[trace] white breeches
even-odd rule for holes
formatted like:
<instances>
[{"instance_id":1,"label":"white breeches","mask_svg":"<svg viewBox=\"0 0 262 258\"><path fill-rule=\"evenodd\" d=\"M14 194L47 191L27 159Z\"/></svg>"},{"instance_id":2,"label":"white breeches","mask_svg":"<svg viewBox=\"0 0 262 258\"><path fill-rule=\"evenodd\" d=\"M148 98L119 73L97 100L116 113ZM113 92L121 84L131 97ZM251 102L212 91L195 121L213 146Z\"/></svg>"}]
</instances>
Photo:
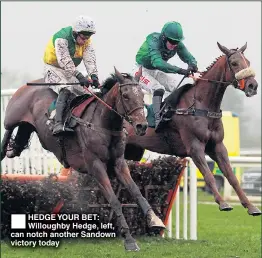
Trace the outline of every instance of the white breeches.
<instances>
[{"instance_id":1,"label":"white breeches","mask_svg":"<svg viewBox=\"0 0 262 258\"><path fill-rule=\"evenodd\" d=\"M70 78L66 77L64 70L61 69L51 65L45 64L44 67L44 79L46 83L76 83L80 81L74 76L73 76ZM87 90L86 90L80 85L60 85L58 86L49 86L52 90L58 94L59 94L59 91L63 88L65 88L69 90L76 95L78 95L89 94ZM88 88L91 89L91 87Z\"/></svg>"},{"instance_id":2,"label":"white breeches","mask_svg":"<svg viewBox=\"0 0 262 258\"><path fill-rule=\"evenodd\" d=\"M169 73L165 73L159 70L150 70L143 67L142 68L142 75L140 78L140 83L143 89L153 95L154 91L161 89L165 90L164 98L168 96L172 91L179 83L183 77L183 75ZM140 67L140 65L136 64L135 65L132 71L132 76L136 76L135 75L138 71ZM185 78L180 86L185 84L188 83L193 83L193 79L191 78Z\"/></svg>"}]
</instances>

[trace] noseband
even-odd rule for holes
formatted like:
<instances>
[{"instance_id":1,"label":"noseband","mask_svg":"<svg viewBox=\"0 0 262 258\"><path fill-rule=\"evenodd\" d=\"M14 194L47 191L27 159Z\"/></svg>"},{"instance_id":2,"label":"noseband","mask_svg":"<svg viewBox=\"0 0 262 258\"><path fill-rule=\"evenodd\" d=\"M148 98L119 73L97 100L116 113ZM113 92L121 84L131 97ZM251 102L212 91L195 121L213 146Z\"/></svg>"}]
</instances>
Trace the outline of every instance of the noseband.
<instances>
[{"instance_id":1,"label":"noseband","mask_svg":"<svg viewBox=\"0 0 262 258\"><path fill-rule=\"evenodd\" d=\"M143 109L145 107L143 106L139 106L129 111L127 109L125 103L123 99L122 90L120 89L124 86L132 85L136 86L140 86L139 85L138 83L122 83L124 84L119 84L119 91L121 104L124 110L124 115L122 115L116 112L117 114L131 124L132 124L132 119L130 118L130 114L131 114L135 111L139 109Z\"/></svg>"},{"instance_id":2,"label":"noseband","mask_svg":"<svg viewBox=\"0 0 262 258\"><path fill-rule=\"evenodd\" d=\"M197 80L201 80L213 83L224 84L227 86L232 84L235 88L243 90L244 88L244 79L253 76L255 76L255 72L249 67L244 58L240 50L235 50L235 51L230 54L231 55L226 55L226 64L224 72L221 76L221 80L220 81L216 80L212 80L203 78L197 78ZM195 87L194 96L194 100L192 105L191 106L187 108L175 109L170 109L172 110L178 115L187 115L200 116L204 116L218 119L222 117L222 111L218 112L212 112L207 110L197 109L195 107L196 85ZM229 61L230 57L237 53L239 53L243 59L247 67L243 69L236 73L233 72L233 69ZM223 77L226 73L227 67L229 67L230 72L233 79L230 81L223 81Z\"/></svg>"},{"instance_id":3,"label":"noseband","mask_svg":"<svg viewBox=\"0 0 262 258\"><path fill-rule=\"evenodd\" d=\"M196 79L197 80L201 80L213 83L225 84L226 86L231 85L233 85L235 88L243 90L241 89L245 88L243 86L243 79L253 76L255 76L255 74L254 70L249 67L246 62L242 54L239 50L236 50L236 51L230 54L231 55L226 55L226 60L227 66L225 66L224 74L226 74L226 70L228 66L233 79L230 81L223 81L223 73L220 81L216 80L207 79L203 78L196 78L193 76L189 76ZM230 64L229 60L232 55L237 54L235 53L240 53L247 67L243 69L236 73L233 72L233 69L231 65ZM185 78L184 76L183 80ZM182 80L180 83L181 84Z\"/></svg>"},{"instance_id":4,"label":"noseband","mask_svg":"<svg viewBox=\"0 0 262 258\"><path fill-rule=\"evenodd\" d=\"M226 58L227 64L230 70L231 74L231 75L233 79L232 81L228 83L228 85L231 84L236 88L241 90L244 89L244 84L242 80L249 77L254 76L255 76L255 73L248 65L240 50L236 50L235 52L231 53L231 54L226 56ZM236 73L233 72L233 69L229 61L230 57L237 53L239 53L243 59L246 65L246 68L243 69Z\"/></svg>"}]
</instances>

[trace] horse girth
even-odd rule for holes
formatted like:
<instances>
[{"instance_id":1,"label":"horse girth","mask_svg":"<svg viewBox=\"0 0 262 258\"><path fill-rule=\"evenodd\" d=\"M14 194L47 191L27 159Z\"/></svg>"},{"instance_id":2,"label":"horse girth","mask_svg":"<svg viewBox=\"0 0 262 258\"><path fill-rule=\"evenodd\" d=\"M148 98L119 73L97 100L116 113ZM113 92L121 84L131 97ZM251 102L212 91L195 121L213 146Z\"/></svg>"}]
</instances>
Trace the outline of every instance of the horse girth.
<instances>
[{"instance_id":1,"label":"horse girth","mask_svg":"<svg viewBox=\"0 0 262 258\"><path fill-rule=\"evenodd\" d=\"M220 112L212 112L207 110L201 109L192 108L186 109L187 108L183 109L182 108L180 109L170 109L171 112L172 110L175 114L180 115L186 115L199 116L212 118L216 119L220 119L222 117L222 113L221 109Z\"/></svg>"},{"instance_id":2,"label":"horse girth","mask_svg":"<svg viewBox=\"0 0 262 258\"><path fill-rule=\"evenodd\" d=\"M123 130L119 131L113 131L103 128L97 126L78 117L72 116L72 120L73 118L77 123L86 127L94 131L108 135L117 136L124 136L125 134L125 132Z\"/></svg>"}]
</instances>

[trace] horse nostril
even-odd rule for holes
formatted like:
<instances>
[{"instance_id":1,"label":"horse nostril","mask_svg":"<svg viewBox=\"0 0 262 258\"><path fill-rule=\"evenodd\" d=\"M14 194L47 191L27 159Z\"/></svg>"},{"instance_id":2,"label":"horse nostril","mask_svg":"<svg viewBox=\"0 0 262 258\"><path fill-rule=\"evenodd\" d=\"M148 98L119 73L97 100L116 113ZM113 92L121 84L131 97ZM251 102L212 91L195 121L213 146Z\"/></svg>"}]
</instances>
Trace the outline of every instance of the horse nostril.
<instances>
[{"instance_id":1,"label":"horse nostril","mask_svg":"<svg viewBox=\"0 0 262 258\"><path fill-rule=\"evenodd\" d=\"M258 85L256 84L251 83L250 85L249 83L249 88L255 90L257 89Z\"/></svg>"},{"instance_id":2,"label":"horse nostril","mask_svg":"<svg viewBox=\"0 0 262 258\"><path fill-rule=\"evenodd\" d=\"M136 127L137 130L144 131L147 129L147 123L143 123L141 124L137 124Z\"/></svg>"},{"instance_id":3,"label":"horse nostril","mask_svg":"<svg viewBox=\"0 0 262 258\"><path fill-rule=\"evenodd\" d=\"M137 130L141 130L143 128L142 124L137 124L136 127Z\"/></svg>"}]
</instances>

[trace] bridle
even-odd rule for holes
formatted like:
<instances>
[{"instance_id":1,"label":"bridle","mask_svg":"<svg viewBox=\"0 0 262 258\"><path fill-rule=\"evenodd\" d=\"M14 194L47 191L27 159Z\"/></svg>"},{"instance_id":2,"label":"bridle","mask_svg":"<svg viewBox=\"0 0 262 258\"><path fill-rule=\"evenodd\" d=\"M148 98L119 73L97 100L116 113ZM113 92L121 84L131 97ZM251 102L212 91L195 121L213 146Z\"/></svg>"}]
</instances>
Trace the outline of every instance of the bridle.
<instances>
[{"instance_id":1,"label":"bridle","mask_svg":"<svg viewBox=\"0 0 262 258\"><path fill-rule=\"evenodd\" d=\"M135 111L139 109L144 109L144 106L139 106L129 111L127 109L123 99L122 90L121 90L123 86L133 85L134 86L139 86L139 83L131 82L129 83L118 83L118 91L120 95L120 99L121 103L122 106L124 111L124 115L122 115L109 105L103 100L97 96L97 95L92 92L86 87L86 90L89 92L99 101L110 110L117 114L120 117L125 120L132 125L132 120L130 117L131 114Z\"/></svg>"},{"instance_id":2,"label":"bridle","mask_svg":"<svg viewBox=\"0 0 262 258\"><path fill-rule=\"evenodd\" d=\"M249 67L241 51L242 50L234 50L234 53L233 51L228 55L226 55L226 63L224 71L221 75L221 79L219 81L217 80L213 80L204 78L200 78L194 77L194 74L190 75L190 77L199 80L210 82L216 84L222 85L223 84L227 86L229 85L233 85L234 87L238 89L243 90L245 86L245 79L252 76L256 76L253 70ZM222 116L222 111L218 112L214 112L206 110L200 109L195 108L196 93L196 89L197 87L195 83L194 85L195 91L194 89L193 103L190 107L186 108L177 109L173 110L176 114L181 115L205 116L212 118L221 118ZM243 59L246 65L246 68L242 69L238 72L234 73L233 69L230 63L230 57L237 53L239 53ZM228 67L229 69L231 74L232 80L230 81L223 81L223 79L226 74ZM184 76L177 87L175 88L177 89L179 85L180 85L186 76Z\"/></svg>"},{"instance_id":3,"label":"bridle","mask_svg":"<svg viewBox=\"0 0 262 258\"><path fill-rule=\"evenodd\" d=\"M119 115L122 119L124 119L132 125L132 119L130 117L131 114L135 111L139 109L144 109L144 106L139 106L129 111L128 111L124 102L123 97L122 90L121 90L123 86L133 85L134 86L139 86L139 83L137 83L131 82L133 83L125 83L119 84L119 91L121 104L122 106L124 111L124 115L119 114L118 112L112 109L112 111L113 111Z\"/></svg>"},{"instance_id":4,"label":"bridle","mask_svg":"<svg viewBox=\"0 0 262 258\"><path fill-rule=\"evenodd\" d=\"M200 80L207 81L213 83L225 84L226 86L231 85L233 85L235 88L243 90L244 88L244 79L245 79L251 76L255 76L254 72L251 69L248 65L241 51L239 50L235 50L235 51L226 56L226 61L227 65L225 66L224 75L223 73L221 77L222 77L220 81L216 80L212 80L203 78L196 78L193 76L189 76L191 77L197 79L195 80ZM239 53L243 59L246 65L246 68L243 69L236 73L234 73L233 69L230 63L230 57L238 53ZM226 73L227 67L229 67L230 72L233 79L230 81L223 81L223 77ZM247 73L249 75L242 77L241 74L245 71L249 71L249 74Z\"/></svg>"},{"instance_id":5,"label":"bridle","mask_svg":"<svg viewBox=\"0 0 262 258\"><path fill-rule=\"evenodd\" d=\"M244 81L241 81L250 76L248 76L243 78L238 78L237 75L238 74L242 73L243 71L248 69L249 67L241 51L239 50L237 50L233 52L229 55L226 55L226 61L228 66L231 73L231 75L233 79L232 81L228 83L228 85L232 84L235 88L243 90L244 88ZM239 53L242 58L243 59L246 66L247 67L243 69L236 73L233 72L233 69L229 61L230 57L235 54L236 54ZM225 69L226 71L226 66Z\"/></svg>"}]
</instances>

